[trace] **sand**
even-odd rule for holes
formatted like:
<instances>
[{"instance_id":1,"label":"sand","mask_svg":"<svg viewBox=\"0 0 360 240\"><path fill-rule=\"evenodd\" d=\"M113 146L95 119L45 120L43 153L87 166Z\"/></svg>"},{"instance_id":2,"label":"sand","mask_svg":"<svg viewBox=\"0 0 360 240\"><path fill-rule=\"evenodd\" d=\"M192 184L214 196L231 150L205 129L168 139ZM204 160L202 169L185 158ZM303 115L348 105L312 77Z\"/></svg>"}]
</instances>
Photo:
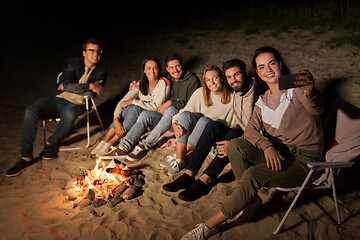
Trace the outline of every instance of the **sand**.
<instances>
[{"instance_id":1,"label":"sand","mask_svg":"<svg viewBox=\"0 0 360 240\"><path fill-rule=\"evenodd\" d=\"M51 160L41 160L27 169L18 177L9 178L4 175L5 171L16 163L20 156L21 126L25 107L43 96L53 92L56 76L64 64L67 57L79 53L70 49L66 50L60 46L57 57L51 50L20 59L21 54L10 56L8 61L19 63L1 72L1 78L10 82L2 82L1 94L0 177L0 239L178 239L198 223L206 219L218 210L217 205L232 192L236 184L231 173L224 172L209 194L193 202L184 202L177 197L177 193L170 193L162 190L162 185L174 179L166 175L166 169L159 166L159 162L174 152L166 148L157 148L150 151L144 159L137 163L127 165L131 168L140 170L144 173L146 182L141 195L131 200L126 200L112 208L107 205L100 207L73 208L73 201L69 201L66 186L67 182L84 171L95 166L95 160L89 156L92 148L102 135L95 117L91 117L92 143L91 148L74 151L60 152L58 158ZM329 100L338 96L360 108L359 57L355 55L356 49L346 46L334 50L321 46L325 40L336 33L330 32L315 34L309 31L285 33L273 38L266 32L256 36L246 36L239 30L228 32L210 32L197 29L167 29L165 33L160 28L150 35L139 35L130 31L124 41L119 34L105 43L103 61L109 70L108 81L103 94L95 100L106 127L110 124L113 110L122 93L126 90L130 81L138 79L141 60L148 56L153 55L163 60L168 53L179 52L197 75L201 78L204 66L214 64L221 67L223 62L232 58L241 58L250 68L253 51L262 45L270 45L279 49L293 72L303 69L309 69L315 77L317 86ZM282 194L273 189L261 191L260 196L263 200L263 204L249 223L234 222L223 231L211 239L358 239L360 235L360 192L359 178L351 175L343 188L339 189L340 206L343 223L338 226L335 222L335 212L330 193L321 191L314 194L306 195L295 207L284 226L285 230L273 237L273 233L295 194ZM84 124L79 124L65 143L74 146L82 146L86 144ZM34 154L37 158L43 147L42 129L40 122L34 148ZM55 125L50 125L48 134L55 129Z\"/></svg>"}]
</instances>

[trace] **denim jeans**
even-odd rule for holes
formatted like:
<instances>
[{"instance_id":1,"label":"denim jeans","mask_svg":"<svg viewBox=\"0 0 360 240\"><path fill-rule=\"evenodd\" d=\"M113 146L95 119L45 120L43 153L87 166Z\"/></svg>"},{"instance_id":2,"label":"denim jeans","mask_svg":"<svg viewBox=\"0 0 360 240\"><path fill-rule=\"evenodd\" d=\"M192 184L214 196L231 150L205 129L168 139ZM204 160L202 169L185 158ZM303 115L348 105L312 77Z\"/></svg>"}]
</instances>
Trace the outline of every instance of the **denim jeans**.
<instances>
[{"instance_id":1,"label":"denim jeans","mask_svg":"<svg viewBox=\"0 0 360 240\"><path fill-rule=\"evenodd\" d=\"M139 142L146 148L144 149L149 149L155 145L162 134L168 130L172 130L172 117L179 111L175 106L170 106L163 115L158 112L152 111L144 111L142 112L133 126L127 134L124 139L121 140L120 144L125 150L130 151L139 140L142 135L146 132L148 126L155 126L146 138Z\"/></svg>"},{"instance_id":2,"label":"denim jeans","mask_svg":"<svg viewBox=\"0 0 360 240\"><path fill-rule=\"evenodd\" d=\"M201 167L209 152L212 146L217 142L226 140L230 141L232 139L240 137L243 135L243 130L239 128L230 128L219 122L215 121L210 121L206 126L203 132L200 137L198 142L193 152L190 160L186 168L192 171L196 175ZM213 180L217 179L217 178L222 171L225 166L229 163L228 157L221 158L216 155L210 164L205 170L204 173L210 177Z\"/></svg>"},{"instance_id":3,"label":"denim jeans","mask_svg":"<svg viewBox=\"0 0 360 240\"><path fill-rule=\"evenodd\" d=\"M122 110L119 121L121 122L124 129L125 133L128 133L132 127L135 123L142 111L144 111L144 109L138 106L134 105L130 105L128 106ZM112 122L110 126L110 127L115 128L114 122Z\"/></svg>"},{"instance_id":4,"label":"denim jeans","mask_svg":"<svg viewBox=\"0 0 360 240\"><path fill-rule=\"evenodd\" d=\"M185 111L183 112L182 112L179 118L178 123L180 125L184 128L184 133L180 138L176 138L176 141L185 145L188 143L192 146L195 147L200 137L203 132L205 127L208 122L213 121L209 118L204 116L202 117L196 122L196 120L192 113L188 112L189 111Z\"/></svg>"},{"instance_id":5,"label":"denim jeans","mask_svg":"<svg viewBox=\"0 0 360 240\"><path fill-rule=\"evenodd\" d=\"M81 114L85 110L82 106L74 104L65 99L56 97L45 97L40 99L36 102L28 107L25 111L24 119L22 129L22 157L26 157L28 158L32 157L33 150L33 146L37 130L37 123L39 119L61 118L53 135L49 137L48 142L53 145L58 145L62 139L66 136L73 126L77 116Z\"/></svg>"}]
</instances>

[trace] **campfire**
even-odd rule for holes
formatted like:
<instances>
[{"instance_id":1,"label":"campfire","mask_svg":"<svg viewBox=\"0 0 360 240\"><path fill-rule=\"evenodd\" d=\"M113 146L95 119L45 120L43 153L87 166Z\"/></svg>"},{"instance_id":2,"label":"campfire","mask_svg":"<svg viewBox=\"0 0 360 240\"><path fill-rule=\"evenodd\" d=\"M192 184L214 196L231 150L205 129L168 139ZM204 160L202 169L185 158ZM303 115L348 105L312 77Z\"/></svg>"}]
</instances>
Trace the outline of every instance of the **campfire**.
<instances>
[{"instance_id":1,"label":"campfire","mask_svg":"<svg viewBox=\"0 0 360 240\"><path fill-rule=\"evenodd\" d=\"M85 207L92 204L95 207L99 207L110 202L110 206L114 206L122 201L131 199L137 196L141 191L142 186L145 184L144 175L137 171L132 171L123 163L114 159L107 165L101 159L97 159L94 169L85 171L82 175L76 177L70 182L71 186L68 190L69 200L74 200L74 207L80 206L81 207Z\"/></svg>"}]
</instances>

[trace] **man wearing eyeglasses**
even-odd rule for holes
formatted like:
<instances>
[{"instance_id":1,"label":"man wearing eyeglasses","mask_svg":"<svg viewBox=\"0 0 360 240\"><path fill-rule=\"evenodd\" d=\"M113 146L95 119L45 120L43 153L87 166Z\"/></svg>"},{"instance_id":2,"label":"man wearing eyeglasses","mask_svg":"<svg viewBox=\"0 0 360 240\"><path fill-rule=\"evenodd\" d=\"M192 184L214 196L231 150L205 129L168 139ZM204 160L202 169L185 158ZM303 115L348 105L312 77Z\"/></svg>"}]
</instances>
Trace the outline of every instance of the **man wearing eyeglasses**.
<instances>
[{"instance_id":1,"label":"man wearing eyeglasses","mask_svg":"<svg viewBox=\"0 0 360 240\"><path fill-rule=\"evenodd\" d=\"M42 156L43 159L52 159L57 157L58 146L62 139L66 136L73 126L76 119L84 110L85 101L84 96L94 97L101 94L107 78L107 71L101 63L99 63L102 52L98 40L91 38L85 41L82 46L82 57L71 57L63 70L58 85L59 94L55 96L41 98L36 102L28 107L26 107L22 130L22 156L15 166L11 168L6 172L6 176L17 176L29 166L36 162L33 157L33 146L37 129L37 123L38 119L48 119L61 117L61 119L53 135L49 137L43 151Z\"/></svg>"}]
</instances>

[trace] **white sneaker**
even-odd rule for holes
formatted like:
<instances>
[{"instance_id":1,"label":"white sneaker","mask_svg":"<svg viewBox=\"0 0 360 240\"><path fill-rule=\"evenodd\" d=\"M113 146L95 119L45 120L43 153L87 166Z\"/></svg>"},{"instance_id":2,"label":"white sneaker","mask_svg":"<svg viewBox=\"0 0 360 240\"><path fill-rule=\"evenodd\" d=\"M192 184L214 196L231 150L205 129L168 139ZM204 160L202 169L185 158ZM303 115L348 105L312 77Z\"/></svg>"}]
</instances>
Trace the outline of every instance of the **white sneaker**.
<instances>
[{"instance_id":1,"label":"white sneaker","mask_svg":"<svg viewBox=\"0 0 360 240\"><path fill-rule=\"evenodd\" d=\"M165 167L169 167L173 161L174 162L176 160L175 153L174 155L170 155L166 157L163 161L160 162L160 166Z\"/></svg>"},{"instance_id":2,"label":"white sneaker","mask_svg":"<svg viewBox=\"0 0 360 240\"><path fill-rule=\"evenodd\" d=\"M184 235L181 239L182 240L204 240L209 238L214 235L218 232L218 228L211 230L207 225L206 227L205 223L199 223L201 224L197 224L195 228L191 231Z\"/></svg>"},{"instance_id":3,"label":"white sneaker","mask_svg":"<svg viewBox=\"0 0 360 240\"><path fill-rule=\"evenodd\" d=\"M91 155L96 155L97 153L103 146L106 142L107 141L101 140L97 145L91 152Z\"/></svg>"},{"instance_id":4,"label":"white sneaker","mask_svg":"<svg viewBox=\"0 0 360 240\"><path fill-rule=\"evenodd\" d=\"M170 166L172 167L168 170L168 175L173 175L177 173L185 167L184 161L181 159L176 159L176 160L172 162Z\"/></svg>"},{"instance_id":5,"label":"white sneaker","mask_svg":"<svg viewBox=\"0 0 360 240\"><path fill-rule=\"evenodd\" d=\"M106 142L101 146L103 147L99 149L96 154L97 157L103 156L107 154L111 150L113 146L108 142Z\"/></svg>"}]
</instances>

